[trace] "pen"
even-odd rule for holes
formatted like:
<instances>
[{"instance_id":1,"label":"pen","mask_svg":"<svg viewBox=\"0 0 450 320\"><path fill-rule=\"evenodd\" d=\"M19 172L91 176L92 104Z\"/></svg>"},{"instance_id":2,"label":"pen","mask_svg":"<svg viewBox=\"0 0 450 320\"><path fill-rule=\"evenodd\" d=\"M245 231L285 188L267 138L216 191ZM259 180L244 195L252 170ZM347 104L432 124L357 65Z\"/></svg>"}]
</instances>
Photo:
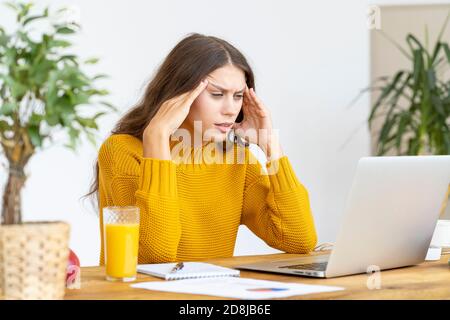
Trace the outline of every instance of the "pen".
<instances>
[{"instance_id":1,"label":"pen","mask_svg":"<svg viewBox=\"0 0 450 320\"><path fill-rule=\"evenodd\" d=\"M182 262L177 263L175 266L174 266L170 272L170 273L174 273L180 270L184 267L184 263Z\"/></svg>"}]
</instances>

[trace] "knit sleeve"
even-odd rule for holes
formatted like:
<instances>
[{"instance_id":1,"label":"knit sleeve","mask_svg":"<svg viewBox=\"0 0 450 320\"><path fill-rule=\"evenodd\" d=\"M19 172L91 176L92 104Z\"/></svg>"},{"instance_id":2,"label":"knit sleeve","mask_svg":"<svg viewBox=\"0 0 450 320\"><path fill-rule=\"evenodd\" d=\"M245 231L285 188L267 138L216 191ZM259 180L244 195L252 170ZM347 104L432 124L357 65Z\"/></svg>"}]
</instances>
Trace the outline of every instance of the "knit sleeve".
<instances>
[{"instance_id":1,"label":"knit sleeve","mask_svg":"<svg viewBox=\"0 0 450 320\"><path fill-rule=\"evenodd\" d=\"M100 148L98 161L99 165L99 190L101 198L105 199L100 208L107 206L119 206L134 205L140 208L139 252L138 257L138 263L158 263L176 261L178 244L181 237L181 224L179 218L179 205L176 178L176 164L170 160L162 160L150 158L144 158L133 149L128 147L124 140L110 137ZM100 265L104 264L103 221L101 213L100 215L101 247Z\"/></svg>"},{"instance_id":2,"label":"knit sleeve","mask_svg":"<svg viewBox=\"0 0 450 320\"><path fill-rule=\"evenodd\" d=\"M246 225L250 230L272 247L288 253L306 253L311 251L317 243L317 238L307 190L297 178L287 156L282 157L266 164L267 173L261 172L262 166L248 150L249 163L247 167L241 223Z\"/></svg>"}]
</instances>

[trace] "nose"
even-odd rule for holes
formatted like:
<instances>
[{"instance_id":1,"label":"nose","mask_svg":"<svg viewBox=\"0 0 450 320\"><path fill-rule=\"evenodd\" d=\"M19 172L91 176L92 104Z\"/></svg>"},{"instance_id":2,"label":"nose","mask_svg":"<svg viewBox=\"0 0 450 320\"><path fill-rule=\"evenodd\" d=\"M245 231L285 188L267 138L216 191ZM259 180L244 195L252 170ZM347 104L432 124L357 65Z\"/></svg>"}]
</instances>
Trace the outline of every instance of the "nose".
<instances>
[{"instance_id":1,"label":"nose","mask_svg":"<svg viewBox=\"0 0 450 320\"><path fill-rule=\"evenodd\" d=\"M237 100L232 96L227 96L227 97L224 101L221 112L225 116L231 117L233 116L237 116L241 108L242 104L242 100Z\"/></svg>"}]
</instances>

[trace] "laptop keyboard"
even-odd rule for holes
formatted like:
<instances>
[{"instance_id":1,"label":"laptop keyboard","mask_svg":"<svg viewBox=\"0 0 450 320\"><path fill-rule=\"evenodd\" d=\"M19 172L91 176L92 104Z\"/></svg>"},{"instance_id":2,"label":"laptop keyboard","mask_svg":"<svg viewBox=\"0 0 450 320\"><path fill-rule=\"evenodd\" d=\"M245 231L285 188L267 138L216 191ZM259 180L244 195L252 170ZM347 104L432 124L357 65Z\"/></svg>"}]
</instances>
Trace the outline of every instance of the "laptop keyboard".
<instances>
[{"instance_id":1,"label":"laptop keyboard","mask_svg":"<svg viewBox=\"0 0 450 320\"><path fill-rule=\"evenodd\" d=\"M279 268L295 269L306 270L310 270L325 271L328 262L316 262L318 263L300 264L296 265L280 266Z\"/></svg>"}]
</instances>

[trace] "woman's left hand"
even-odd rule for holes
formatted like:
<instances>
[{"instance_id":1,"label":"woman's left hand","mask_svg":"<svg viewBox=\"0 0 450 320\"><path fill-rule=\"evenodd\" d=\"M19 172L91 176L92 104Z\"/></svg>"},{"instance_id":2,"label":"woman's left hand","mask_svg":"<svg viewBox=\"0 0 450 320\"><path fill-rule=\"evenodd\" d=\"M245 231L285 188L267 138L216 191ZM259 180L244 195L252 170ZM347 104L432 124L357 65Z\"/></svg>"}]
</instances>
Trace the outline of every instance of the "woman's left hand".
<instances>
[{"instance_id":1,"label":"woman's left hand","mask_svg":"<svg viewBox=\"0 0 450 320\"><path fill-rule=\"evenodd\" d=\"M269 161L270 160L276 159L282 156L281 148L279 144L278 137L276 136L272 126L272 119L269 111L256 94L253 89L246 86L244 93L243 105L242 106L244 117L242 122L237 123L233 126L236 132L236 134L241 136L247 140L247 142L257 144L265 153Z\"/></svg>"}]
</instances>

